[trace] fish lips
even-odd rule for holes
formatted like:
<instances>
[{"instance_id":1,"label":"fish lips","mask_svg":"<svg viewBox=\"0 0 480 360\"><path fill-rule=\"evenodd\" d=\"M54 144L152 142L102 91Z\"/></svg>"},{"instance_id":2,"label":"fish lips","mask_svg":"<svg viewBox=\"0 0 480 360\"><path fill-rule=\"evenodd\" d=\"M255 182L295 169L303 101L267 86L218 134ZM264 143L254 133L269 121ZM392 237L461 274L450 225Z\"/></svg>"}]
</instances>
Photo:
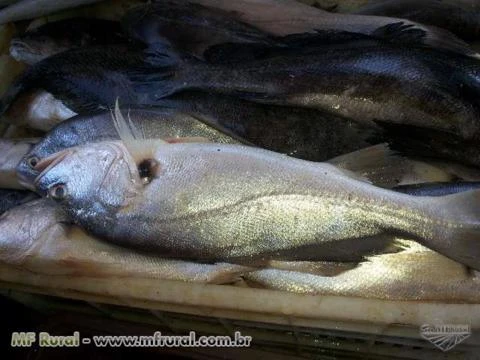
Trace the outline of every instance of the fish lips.
<instances>
[{"instance_id":1,"label":"fish lips","mask_svg":"<svg viewBox=\"0 0 480 360\"><path fill-rule=\"evenodd\" d=\"M54 185L56 185L56 181L55 181L48 176L49 171L62 161L64 158L71 154L71 150L67 150L52 155L43 159L38 162L33 170L39 174L35 179L33 183L33 188L43 196L47 195L50 188Z\"/></svg>"}]
</instances>

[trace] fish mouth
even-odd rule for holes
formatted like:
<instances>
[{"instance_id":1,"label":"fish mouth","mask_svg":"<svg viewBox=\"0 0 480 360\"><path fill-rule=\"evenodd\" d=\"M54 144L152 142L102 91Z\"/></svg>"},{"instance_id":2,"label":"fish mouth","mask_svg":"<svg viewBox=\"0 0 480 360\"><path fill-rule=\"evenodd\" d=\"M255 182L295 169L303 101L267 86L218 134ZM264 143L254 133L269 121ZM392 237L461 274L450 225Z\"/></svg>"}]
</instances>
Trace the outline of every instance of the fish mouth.
<instances>
[{"instance_id":1,"label":"fish mouth","mask_svg":"<svg viewBox=\"0 0 480 360\"><path fill-rule=\"evenodd\" d=\"M33 186L34 190L39 190L38 186L45 174L73 152L72 150L67 150L56 153L45 158L40 160L37 164L33 169L40 174L34 179Z\"/></svg>"}]
</instances>

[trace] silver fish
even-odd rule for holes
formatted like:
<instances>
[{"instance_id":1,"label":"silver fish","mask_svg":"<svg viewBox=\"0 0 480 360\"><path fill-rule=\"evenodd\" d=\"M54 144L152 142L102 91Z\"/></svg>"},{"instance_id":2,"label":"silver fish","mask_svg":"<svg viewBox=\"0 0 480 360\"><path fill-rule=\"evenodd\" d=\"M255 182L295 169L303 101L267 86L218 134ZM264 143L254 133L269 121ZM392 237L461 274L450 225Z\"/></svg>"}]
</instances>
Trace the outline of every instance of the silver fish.
<instances>
[{"instance_id":1,"label":"silver fish","mask_svg":"<svg viewBox=\"0 0 480 360\"><path fill-rule=\"evenodd\" d=\"M110 244L102 242L89 236L77 227L69 227L61 223L66 220L58 206L49 200L41 199L15 208L4 214L0 219L0 260L4 263L37 273L52 275L86 276L99 277L110 276L165 279L186 281L216 283L229 283L235 281L241 274L249 269L242 266L226 264L199 264L181 261L163 259L151 255L138 253Z\"/></svg>"},{"instance_id":2,"label":"silver fish","mask_svg":"<svg viewBox=\"0 0 480 360\"><path fill-rule=\"evenodd\" d=\"M41 193L57 200L67 212L70 219L95 236L126 246L146 250L171 257L200 260L255 263L267 260L352 261L360 259L367 254L380 251L390 244L392 236L402 234L473 268L480 269L480 253L476 241L480 235L480 223L477 215L480 208L480 192L470 192L437 198L409 196L378 188L330 164L303 161L268 151L244 146L216 144L181 144L167 145L138 140L128 143L129 151L123 142L104 142L65 150L41 161L36 167L41 173L34 182Z\"/></svg>"},{"instance_id":3,"label":"silver fish","mask_svg":"<svg viewBox=\"0 0 480 360\"><path fill-rule=\"evenodd\" d=\"M334 276L325 276L275 269L266 269L248 273L243 276L247 281L266 288L316 295L347 296L378 299L405 301L432 301L478 303L480 299L480 277L474 275L464 266L430 250L423 248L414 247L395 254L384 254L371 257L357 267Z\"/></svg>"},{"instance_id":4,"label":"silver fish","mask_svg":"<svg viewBox=\"0 0 480 360\"><path fill-rule=\"evenodd\" d=\"M48 15L61 10L94 3L101 0L22 0L24 1L19 1L1 10L0 11L0 24L16 21L30 19Z\"/></svg>"},{"instance_id":5,"label":"silver fish","mask_svg":"<svg viewBox=\"0 0 480 360\"><path fill-rule=\"evenodd\" d=\"M0 158L0 188L7 189L25 189L18 181L16 173L16 168L24 156L30 151L37 140L33 139L25 140L0 139L0 154L2 154Z\"/></svg>"}]
</instances>

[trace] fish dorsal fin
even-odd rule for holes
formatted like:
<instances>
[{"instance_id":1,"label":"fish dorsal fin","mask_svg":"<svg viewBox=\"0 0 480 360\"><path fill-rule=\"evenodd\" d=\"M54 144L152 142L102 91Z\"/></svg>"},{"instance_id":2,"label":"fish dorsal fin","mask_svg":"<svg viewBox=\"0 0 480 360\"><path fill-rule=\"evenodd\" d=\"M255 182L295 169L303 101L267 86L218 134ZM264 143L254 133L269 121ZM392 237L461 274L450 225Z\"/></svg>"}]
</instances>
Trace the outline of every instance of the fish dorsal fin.
<instances>
[{"instance_id":1,"label":"fish dorsal fin","mask_svg":"<svg viewBox=\"0 0 480 360\"><path fill-rule=\"evenodd\" d=\"M121 140L134 160L138 163L142 162L153 157L155 149L160 145L166 144L166 142L160 139L146 139L144 132L135 126L129 116L127 121L123 115L119 107L119 102L117 98L115 105L115 109L112 113L113 122Z\"/></svg>"}]
</instances>

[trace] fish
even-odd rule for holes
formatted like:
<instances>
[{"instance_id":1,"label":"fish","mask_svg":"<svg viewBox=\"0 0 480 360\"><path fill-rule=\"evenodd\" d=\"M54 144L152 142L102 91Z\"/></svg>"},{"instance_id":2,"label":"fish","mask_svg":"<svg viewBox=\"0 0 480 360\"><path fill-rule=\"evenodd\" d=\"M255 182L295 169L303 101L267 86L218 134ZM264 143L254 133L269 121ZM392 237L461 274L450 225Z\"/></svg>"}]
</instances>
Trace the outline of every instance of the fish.
<instances>
[{"instance_id":1,"label":"fish","mask_svg":"<svg viewBox=\"0 0 480 360\"><path fill-rule=\"evenodd\" d=\"M410 38L411 44L425 45L472 56L476 56L474 51L463 41L451 33L445 30L397 18L349 14L335 14L292 0L242 0L234 1L212 0L190 0L189 2L229 12L236 15L239 20L267 33L279 36L311 32L318 30L327 31L344 31L370 35L374 33L379 28L396 23L400 23L418 30L423 35L415 38ZM157 0L156 2L162 3L166 0Z\"/></svg>"},{"instance_id":2,"label":"fish","mask_svg":"<svg viewBox=\"0 0 480 360\"><path fill-rule=\"evenodd\" d=\"M234 282L244 271L250 271L247 267L229 264L204 264L164 259L148 254L136 252L103 242L91 237L77 227L68 226L63 223L66 219L58 205L48 199L39 199L14 208L3 214L0 220L0 261L5 264L11 265L31 272L53 276L62 275L74 277L121 277L163 279L193 282L215 283L220 284Z\"/></svg>"},{"instance_id":3,"label":"fish","mask_svg":"<svg viewBox=\"0 0 480 360\"><path fill-rule=\"evenodd\" d=\"M15 80L1 99L0 108L0 114L5 114L16 100L23 95L40 90L54 97L51 103L59 104L72 113L85 113L109 109L118 97L124 105L135 104L142 104L142 94L138 94L129 77L132 72L137 73L152 71L145 63L146 54L141 50L126 44L84 47L68 50L45 59L31 66ZM52 112L68 112L64 110L48 110ZM119 58L118 54L123 54Z\"/></svg>"},{"instance_id":4,"label":"fish","mask_svg":"<svg viewBox=\"0 0 480 360\"><path fill-rule=\"evenodd\" d=\"M345 296L372 299L407 301L440 301L444 303L477 303L480 299L480 278L462 265L446 257L428 249L415 246L397 253L374 255L356 267L333 276L326 276L276 269L263 269L246 273L242 276L251 284L272 289L313 295L334 296Z\"/></svg>"},{"instance_id":5,"label":"fish","mask_svg":"<svg viewBox=\"0 0 480 360\"><path fill-rule=\"evenodd\" d=\"M419 23L436 26L447 30L466 41L473 41L478 39L480 35L480 8L462 4L454 0L424 0L420 1L408 0L388 0L377 3L368 4L355 11L355 14L364 15L384 16L407 19Z\"/></svg>"},{"instance_id":6,"label":"fish","mask_svg":"<svg viewBox=\"0 0 480 360\"><path fill-rule=\"evenodd\" d=\"M39 196L33 192L25 190L20 190L0 189L0 216L7 211L15 207L31 201L35 200L39 198Z\"/></svg>"},{"instance_id":7,"label":"fish","mask_svg":"<svg viewBox=\"0 0 480 360\"><path fill-rule=\"evenodd\" d=\"M91 18L72 18L68 19L51 22L29 30L22 34L18 35L12 39L10 47L10 55L18 61L31 65L58 53L74 48L89 46L126 43L127 41L119 22L107 20Z\"/></svg>"},{"instance_id":8,"label":"fish","mask_svg":"<svg viewBox=\"0 0 480 360\"><path fill-rule=\"evenodd\" d=\"M393 188L392 190L403 193L411 195L420 196L442 196L473 190L480 189L480 182L437 182L435 183L412 184L410 185L401 185Z\"/></svg>"},{"instance_id":9,"label":"fish","mask_svg":"<svg viewBox=\"0 0 480 360\"><path fill-rule=\"evenodd\" d=\"M288 107L281 107L252 103L231 97L200 93L183 93L157 102L162 107L136 108L127 108L129 121L143 132L146 138L160 138L166 140L170 138L199 137L216 143L247 144L287 154L294 157L315 161L325 161L337 155L363 148L382 140L381 130L375 127L365 126L330 114L308 109ZM77 116L58 125L52 130L22 159L17 168L17 173L22 185L31 188L34 180L38 174L33 167L41 160L64 149L92 142L119 139L110 110L93 115ZM351 160L358 166L376 161L369 156L361 160Z\"/></svg>"},{"instance_id":10,"label":"fish","mask_svg":"<svg viewBox=\"0 0 480 360\"><path fill-rule=\"evenodd\" d=\"M419 146L426 135L433 155L475 166L480 166L480 160L473 147L480 132L478 119L479 109L474 99L478 98L480 67L475 59L444 52L435 52L430 49L397 44L356 34L334 34L330 32L312 36L323 38L342 38L340 46L334 42L324 45L320 44L303 52L292 51L274 56L235 63L234 71L231 64L207 64L185 59L175 60L168 52L158 53L156 58L150 61L163 71L137 78L139 91L151 97L151 101L185 90L200 90L239 96L247 100L264 103L312 108L338 115L365 124L376 124L389 130L388 138L398 141L400 147L404 145L402 137L390 129L395 126L402 127L403 132L407 134L416 129L422 130L413 135L421 140ZM395 26L381 31L391 31L408 37L409 29ZM442 151L442 145L454 149L453 144L461 144L455 151ZM468 148L469 156L464 156L464 148Z\"/></svg>"},{"instance_id":11,"label":"fish","mask_svg":"<svg viewBox=\"0 0 480 360\"><path fill-rule=\"evenodd\" d=\"M101 0L20 0L0 10L0 24L35 18L51 14L64 9L67 9L94 3Z\"/></svg>"},{"instance_id":12,"label":"fish","mask_svg":"<svg viewBox=\"0 0 480 360\"><path fill-rule=\"evenodd\" d=\"M42 131L47 131L56 125L64 121L77 115L77 113L68 108L62 101L55 98L52 94L40 89L27 91L14 100L12 104L4 114L2 119L6 123L22 126Z\"/></svg>"},{"instance_id":13,"label":"fish","mask_svg":"<svg viewBox=\"0 0 480 360\"><path fill-rule=\"evenodd\" d=\"M214 45L222 43L239 42L267 44L274 43L270 35L263 32L250 25L240 21L230 12L208 7L198 4L179 1L162 1L139 6L129 10L122 20L127 34L131 38L149 45L161 42L170 44L178 51L202 58L205 50Z\"/></svg>"},{"instance_id":14,"label":"fish","mask_svg":"<svg viewBox=\"0 0 480 360\"><path fill-rule=\"evenodd\" d=\"M34 143L39 140L34 139L24 140L0 139L0 152L2 155L0 158L0 188L7 189L24 189L24 187L20 184L16 174L16 168L22 159L32 148Z\"/></svg>"},{"instance_id":15,"label":"fish","mask_svg":"<svg viewBox=\"0 0 480 360\"><path fill-rule=\"evenodd\" d=\"M391 235L401 234L466 265L478 270L480 255L476 240L480 229L477 215L480 204L480 192L474 191L442 197L415 197L376 187L347 171L329 164L304 161L266 150L241 145L180 143L170 144L149 140L139 141L134 132L128 134L120 113L116 110L122 140L90 144L61 151L39 162L35 168L40 174L35 180L35 186L41 195L55 199L62 207L71 221L92 235L119 245L152 252L167 257L200 261L216 261L244 264L262 264L265 260L304 261L355 261L370 253L378 252L391 244Z\"/></svg>"}]
</instances>

